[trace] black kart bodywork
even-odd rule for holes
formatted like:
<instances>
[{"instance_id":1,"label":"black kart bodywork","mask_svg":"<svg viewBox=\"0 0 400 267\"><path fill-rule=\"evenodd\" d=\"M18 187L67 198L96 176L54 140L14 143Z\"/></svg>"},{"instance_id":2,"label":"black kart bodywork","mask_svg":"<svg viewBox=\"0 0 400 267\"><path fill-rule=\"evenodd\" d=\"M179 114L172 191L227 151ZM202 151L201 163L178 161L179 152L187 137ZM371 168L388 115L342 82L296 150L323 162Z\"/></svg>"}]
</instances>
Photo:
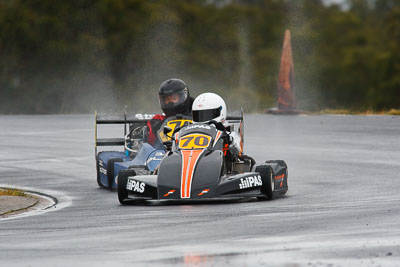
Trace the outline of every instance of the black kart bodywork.
<instances>
[{"instance_id":1,"label":"black kart bodywork","mask_svg":"<svg viewBox=\"0 0 400 267\"><path fill-rule=\"evenodd\" d=\"M288 189L288 172L286 163L282 160L272 160L256 166L255 161L250 157L244 155L236 156L230 150L227 144L226 132L218 129L214 125L204 124L193 124L182 128L176 133L171 133L172 140L166 143L168 149L157 170L151 175L143 175L140 167L123 170L117 176L118 188L118 197L121 204L126 204L146 200L190 200L238 198L256 197L260 199L271 199L275 197L284 195ZM234 131L236 125L239 133L243 136L243 115L235 117L230 117L229 131Z\"/></svg>"}]
</instances>

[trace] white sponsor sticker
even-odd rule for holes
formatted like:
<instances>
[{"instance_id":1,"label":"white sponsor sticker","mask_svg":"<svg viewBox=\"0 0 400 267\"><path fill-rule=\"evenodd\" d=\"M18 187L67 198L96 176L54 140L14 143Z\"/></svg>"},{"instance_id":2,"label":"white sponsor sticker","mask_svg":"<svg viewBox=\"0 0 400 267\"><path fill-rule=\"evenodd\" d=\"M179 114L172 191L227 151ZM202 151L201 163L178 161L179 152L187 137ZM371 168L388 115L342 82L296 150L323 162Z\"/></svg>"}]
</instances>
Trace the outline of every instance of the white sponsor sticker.
<instances>
[{"instance_id":1,"label":"white sponsor sticker","mask_svg":"<svg viewBox=\"0 0 400 267\"><path fill-rule=\"evenodd\" d=\"M136 119L143 120L148 120L152 119L155 115L156 114L136 114L135 117Z\"/></svg>"},{"instance_id":2,"label":"white sponsor sticker","mask_svg":"<svg viewBox=\"0 0 400 267\"><path fill-rule=\"evenodd\" d=\"M189 126L184 129L188 130L197 128L202 129L210 129L212 128L208 125L201 124L197 125L195 124L190 126Z\"/></svg>"},{"instance_id":3,"label":"white sponsor sticker","mask_svg":"<svg viewBox=\"0 0 400 267\"><path fill-rule=\"evenodd\" d=\"M163 159L164 153L160 154L162 155L157 155L157 154L153 157L148 158L148 160L146 162L147 166L151 161L155 160L160 161Z\"/></svg>"},{"instance_id":4,"label":"white sponsor sticker","mask_svg":"<svg viewBox=\"0 0 400 267\"><path fill-rule=\"evenodd\" d=\"M145 189L145 183L143 182L137 181L128 177L127 186L126 184L126 189L136 192L143 193Z\"/></svg>"},{"instance_id":5,"label":"white sponsor sticker","mask_svg":"<svg viewBox=\"0 0 400 267\"><path fill-rule=\"evenodd\" d=\"M99 171L105 175L107 175L107 169L104 168L104 164L102 160L99 160Z\"/></svg>"},{"instance_id":6,"label":"white sponsor sticker","mask_svg":"<svg viewBox=\"0 0 400 267\"><path fill-rule=\"evenodd\" d=\"M260 175L256 175L254 176L250 176L245 178L241 178L240 181L239 187L240 189L244 189L253 187L262 186L262 180Z\"/></svg>"},{"instance_id":7,"label":"white sponsor sticker","mask_svg":"<svg viewBox=\"0 0 400 267\"><path fill-rule=\"evenodd\" d=\"M105 168L101 167L99 167L100 172L104 174L105 175L107 175L107 170Z\"/></svg>"}]
</instances>

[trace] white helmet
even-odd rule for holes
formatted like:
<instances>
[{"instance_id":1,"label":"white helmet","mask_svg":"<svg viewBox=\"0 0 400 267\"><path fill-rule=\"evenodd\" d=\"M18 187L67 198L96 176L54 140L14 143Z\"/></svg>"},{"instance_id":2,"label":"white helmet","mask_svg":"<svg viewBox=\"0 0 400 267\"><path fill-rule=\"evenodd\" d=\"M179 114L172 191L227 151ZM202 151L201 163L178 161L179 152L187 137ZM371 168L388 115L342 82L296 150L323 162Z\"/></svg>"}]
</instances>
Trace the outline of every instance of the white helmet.
<instances>
[{"instance_id":1,"label":"white helmet","mask_svg":"<svg viewBox=\"0 0 400 267\"><path fill-rule=\"evenodd\" d=\"M225 122L226 118L227 111L225 101L218 95L214 93L204 93L195 98L192 107L193 122L207 122L211 120L218 122Z\"/></svg>"}]
</instances>

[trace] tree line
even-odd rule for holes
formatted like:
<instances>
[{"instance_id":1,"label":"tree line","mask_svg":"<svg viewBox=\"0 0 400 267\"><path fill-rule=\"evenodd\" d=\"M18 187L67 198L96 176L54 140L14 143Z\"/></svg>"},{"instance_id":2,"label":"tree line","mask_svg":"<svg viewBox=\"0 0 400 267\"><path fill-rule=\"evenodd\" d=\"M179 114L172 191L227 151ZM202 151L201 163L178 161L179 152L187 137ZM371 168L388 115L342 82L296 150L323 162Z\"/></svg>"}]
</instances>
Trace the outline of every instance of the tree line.
<instances>
[{"instance_id":1,"label":"tree line","mask_svg":"<svg viewBox=\"0 0 400 267\"><path fill-rule=\"evenodd\" d=\"M296 97L299 108L310 110L319 110L325 108L343 108L355 110L400 108L400 0L347 0L341 5L326 4L321 0L175 0L75 0L63 1L41 0L0 0L0 113L6 114L21 113L84 113L96 110L108 112L125 110L139 112L157 112L157 94L159 84L167 78L176 77L186 81L193 96L206 91L216 92L225 98L232 109L242 106L248 111L260 111L275 104L280 55L285 29L291 29L294 64Z\"/></svg>"}]
</instances>

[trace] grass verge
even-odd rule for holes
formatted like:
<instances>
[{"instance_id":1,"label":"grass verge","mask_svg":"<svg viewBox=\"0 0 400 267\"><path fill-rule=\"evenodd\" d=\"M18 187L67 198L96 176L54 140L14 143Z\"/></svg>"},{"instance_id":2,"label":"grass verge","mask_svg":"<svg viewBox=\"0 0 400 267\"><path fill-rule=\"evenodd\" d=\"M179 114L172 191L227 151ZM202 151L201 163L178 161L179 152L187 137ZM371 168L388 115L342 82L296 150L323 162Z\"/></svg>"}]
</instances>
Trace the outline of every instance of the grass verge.
<instances>
[{"instance_id":1,"label":"grass verge","mask_svg":"<svg viewBox=\"0 0 400 267\"><path fill-rule=\"evenodd\" d=\"M21 205L21 203L13 207L12 206L7 209L3 210L3 211L0 215L0 219L6 217L11 216L9 215L21 213L28 210L38 204L40 200L36 197L32 195L26 193L22 190L15 188L8 188L0 187L0 197L5 196L15 196L29 198L33 200L33 204L32 202L26 204L25 206L26 203Z\"/></svg>"},{"instance_id":2,"label":"grass verge","mask_svg":"<svg viewBox=\"0 0 400 267\"><path fill-rule=\"evenodd\" d=\"M17 189L4 188L0 188L0 196L18 196L27 197L27 194L21 190Z\"/></svg>"}]
</instances>

